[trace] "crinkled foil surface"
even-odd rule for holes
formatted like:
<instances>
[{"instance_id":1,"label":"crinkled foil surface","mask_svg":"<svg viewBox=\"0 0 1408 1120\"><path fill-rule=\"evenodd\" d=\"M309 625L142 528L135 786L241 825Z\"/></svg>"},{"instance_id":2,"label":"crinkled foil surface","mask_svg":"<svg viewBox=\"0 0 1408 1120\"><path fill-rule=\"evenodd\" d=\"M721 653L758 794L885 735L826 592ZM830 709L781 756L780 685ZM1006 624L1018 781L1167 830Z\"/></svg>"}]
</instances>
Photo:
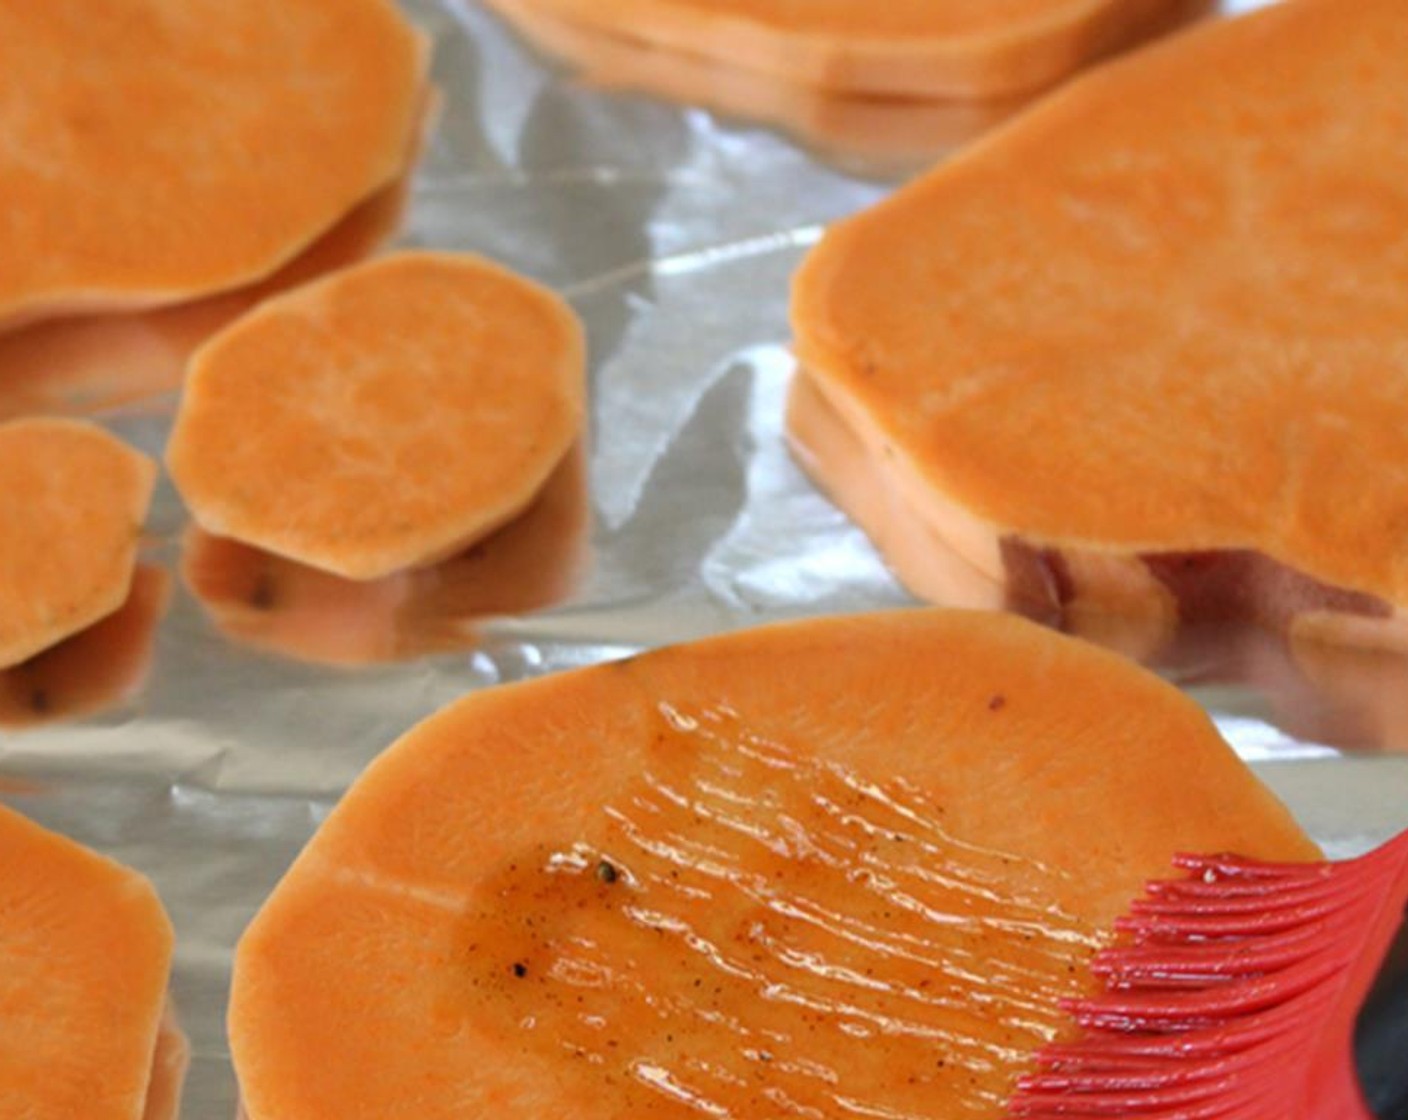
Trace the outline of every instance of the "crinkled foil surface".
<instances>
[{"instance_id":1,"label":"crinkled foil surface","mask_svg":"<svg viewBox=\"0 0 1408 1120\"><path fill-rule=\"evenodd\" d=\"M588 462L590 525L586 575L560 606L465 629L464 648L372 667L340 668L294 661L224 637L178 578L145 688L122 706L86 720L0 734L0 774L9 804L144 871L156 882L179 931L173 993L194 1052L182 1117L212 1120L233 1118L238 1100L223 1029L232 946L258 905L349 783L384 746L422 717L467 691L629 654L642 648L797 615L904 606L910 602L862 535L810 486L785 453L779 425L789 365L786 307L790 273L827 222L880 199L890 185L812 157L800 144L762 128L634 95L588 89L544 61L473 0L412 0L411 14L435 39L434 79L443 95L442 113L416 179L402 244L484 252L566 293L589 327L594 403ZM1359 852L1408 824L1408 731L1372 750L1344 751L1334 735L1298 738L1259 689L1192 685L1232 741L1334 856ZM155 455L163 449L176 397L172 393L97 414L112 429ZM145 559L177 573L187 516L167 481L157 495Z\"/></svg>"}]
</instances>

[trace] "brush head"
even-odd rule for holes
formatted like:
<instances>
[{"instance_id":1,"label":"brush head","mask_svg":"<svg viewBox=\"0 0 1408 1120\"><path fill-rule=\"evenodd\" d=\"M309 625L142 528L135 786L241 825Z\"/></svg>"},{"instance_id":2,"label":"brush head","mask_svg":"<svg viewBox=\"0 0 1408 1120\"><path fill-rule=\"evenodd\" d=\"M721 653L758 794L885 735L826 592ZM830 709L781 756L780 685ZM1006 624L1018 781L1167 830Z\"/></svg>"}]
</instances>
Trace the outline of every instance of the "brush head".
<instances>
[{"instance_id":1,"label":"brush head","mask_svg":"<svg viewBox=\"0 0 1408 1120\"><path fill-rule=\"evenodd\" d=\"M1093 967L1105 990L1094 998L1066 1003L1077 1031L1073 1040L1045 1047L1010 1103L1010 1114L1030 1120L1118 1116L1180 1120L1374 1120L1355 1077L1352 1046L1356 1015L1400 926L1408 893L1408 838L1407 834L1372 854L1347 863L1274 864L1227 856L1179 856L1175 864L1187 873L1184 878L1153 883L1116 926L1120 941L1097 957Z\"/></svg>"}]
</instances>

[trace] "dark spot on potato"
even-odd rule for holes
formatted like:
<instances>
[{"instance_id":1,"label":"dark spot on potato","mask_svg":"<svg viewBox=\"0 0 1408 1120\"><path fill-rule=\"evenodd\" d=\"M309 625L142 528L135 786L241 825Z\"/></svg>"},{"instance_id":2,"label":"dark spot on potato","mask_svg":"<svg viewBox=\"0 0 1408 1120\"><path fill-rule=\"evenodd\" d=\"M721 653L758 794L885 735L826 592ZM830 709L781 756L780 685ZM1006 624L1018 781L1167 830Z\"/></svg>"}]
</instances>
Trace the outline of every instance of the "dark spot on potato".
<instances>
[{"instance_id":1,"label":"dark spot on potato","mask_svg":"<svg viewBox=\"0 0 1408 1120\"><path fill-rule=\"evenodd\" d=\"M256 610L272 610L276 604L277 598L273 578L267 573L261 573L256 579L249 593L249 605Z\"/></svg>"}]
</instances>

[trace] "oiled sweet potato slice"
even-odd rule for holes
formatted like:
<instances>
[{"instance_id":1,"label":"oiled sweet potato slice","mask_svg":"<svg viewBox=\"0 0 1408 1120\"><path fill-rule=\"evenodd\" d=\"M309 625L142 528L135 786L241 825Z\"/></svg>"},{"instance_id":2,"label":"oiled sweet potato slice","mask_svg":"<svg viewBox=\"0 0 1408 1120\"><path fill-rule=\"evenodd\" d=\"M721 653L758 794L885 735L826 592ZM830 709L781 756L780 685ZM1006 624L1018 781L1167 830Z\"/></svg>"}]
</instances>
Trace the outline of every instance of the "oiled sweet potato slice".
<instances>
[{"instance_id":1,"label":"oiled sweet potato slice","mask_svg":"<svg viewBox=\"0 0 1408 1120\"><path fill-rule=\"evenodd\" d=\"M371 766L316 835L244 936L237 955L229 1033L250 1120L410 1120L728 1116L764 1120L783 1115L999 1118L1014 1078L1063 1021L1058 1000L1093 987L1086 965L1114 918L1179 848L1311 859L1316 850L1187 698L1125 660L1007 615L917 610L749 631L469 697L414 729Z\"/></svg>"},{"instance_id":2,"label":"oiled sweet potato slice","mask_svg":"<svg viewBox=\"0 0 1408 1120\"><path fill-rule=\"evenodd\" d=\"M1010 587L1016 566L1045 581L1057 608L1137 610L1150 619L1232 613L1284 630L1309 611L1354 615L1353 624L1321 628L1351 641L1402 643L1408 595L1408 355L1401 343L1408 299L1408 151L1401 142L1408 99L1408 12L1395 0L1291 0L1262 12L1198 29L1082 79L880 206L833 228L805 263L795 284L793 320L808 393L859 444L888 496L889 514L840 477L825 448L803 446L803 459L869 529L899 509L984 578ZM912 549L901 563L914 589L932 595L922 554Z\"/></svg>"},{"instance_id":3,"label":"oiled sweet potato slice","mask_svg":"<svg viewBox=\"0 0 1408 1120\"><path fill-rule=\"evenodd\" d=\"M0 7L0 71L6 79L0 112L0 194L7 212L0 265L0 324L69 312L173 303L258 280L294 256L365 197L395 177L415 131L426 62L426 43L389 0L127 0L118 6L50 0Z\"/></svg>"},{"instance_id":4,"label":"oiled sweet potato slice","mask_svg":"<svg viewBox=\"0 0 1408 1120\"><path fill-rule=\"evenodd\" d=\"M527 506L578 434L584 413L584 359L581 326L566 304L548 291L478 257L406 252L379 258L267 302L211 339L195 354L166 457L173 477L201 527L350 579L371 579L444 560L511 519Z\"/></svg>"},{"instance_id":5,"label":"oiled sweet potato slice","mask_svg":"<svg viewBox=\"0 0 1408 1120\"><path fill-rule=\"evenodd\" d=\"M171 926L149 881L137 874L0 806L0 1000L0 1115L36 1120L143 1120L157 1062L173 939Z\"/></svg>"},{"instance_id":6,"label":"oiled sweet potato slice","mask_svg":"<svg viewBox=\"0 0 1408 1120\"><path fill-rule=\"evenodd\" d=\"M34 419L0 424L0 582L0 669L13 666L116 611L128 597L140 534L157 473L154 462L94 425L76 420Z\"/></svg>"},{"instance_id":7,"label":"oiled sweet potato slice","mask_svg":"<svg viewBox=\"0 0 1408 1120\"><path fill-rule=\"evenodd\" d=\"M984 98L1035 90L1058 80L1088 62L1157 28L1183 0L917 0L807 0L806 4L792 0L517 0L549 14L601 31L624 35L654 46L702 56L795 83L842 93L919 97Z\"/></svg>"}]
</instances>

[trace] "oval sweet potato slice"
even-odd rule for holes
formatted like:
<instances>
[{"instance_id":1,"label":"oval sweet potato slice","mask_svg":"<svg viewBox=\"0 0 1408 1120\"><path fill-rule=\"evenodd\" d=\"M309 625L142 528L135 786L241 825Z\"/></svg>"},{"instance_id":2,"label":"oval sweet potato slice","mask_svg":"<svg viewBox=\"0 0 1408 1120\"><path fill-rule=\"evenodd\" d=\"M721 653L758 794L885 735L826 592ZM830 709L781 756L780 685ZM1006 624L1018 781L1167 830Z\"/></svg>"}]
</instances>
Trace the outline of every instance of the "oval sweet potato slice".
<instances>
[{"instance_id":1,"label":"oval sweet potato slice","mask_svg":"<svg viewBox=\"0 0 1408 1120\"><path fill-rule=\"evenodd\" d=\"M127 597L135 564L137 545L157 474L153 461L91 423L73 420L43 418L0 424L0 590L0 669L13 666L117 611Z\"/></svg>"},{"instance_id":2,"label":"oval sweet potato slice","mask_svg":"<svg viewBox=\"0 0 1408 1120\"><path fill-rule=\"evenodd\" d=\"M832 229L796 278L793 318L807 389L864 447L894 506L987 578L1010 584L1015 560L1048 569L1054 604L1110 602L1158 617L1236 613L1284 630L1303 612L1321 609L1363 619L1338 631L1346 640L1392 641L1408 602L1408 441L1408 355L1401 342L1408 300L1408 153L1401 142L1408 96L1408 18L1397 0L1292 0L1261 12L1198 29L1082 79L880 206ZM844 489L825 451L793 425L804 459L831 489ZM877 503L850 501L857 519L890 538ZM903 563L918 591L937 584L910 555Z\"/></svg>"},{"instance_id":3,"label":"oval sweet potato slice","mask_svg":"<svg viewBox=\"0 0 1408 1120\"><path fill-rule=\"evenodd\" d=\"M350 579L371 579L444 560L511 519L527 506L579 433L584 413L584 353L581 326L567 305L550 292L479 257L406 252L374 260L269 301L213 338L195 354L167 454L170 472L201 527Z\"/></svg>"},{"instance_id":4,"label":"oval sweet potato slice","mask_svg":"<svg viewBox=\"0 0 1408 1120\"><path fill-rule=\"evenodd\" d=\"M1000 1117L1005 1096L1036 1048L1062 1029L1058 999L1092 988L1086 965L1117 914L1179 849L1234 849L1296 860L1317 851L1188 699L1129 662L1011 616L920 611L806 622L746 632L471 696L414 729L371 766L316 835L244 936L237 953L229 1034L250 1120L540 1118L841 1116Z\"/></svg>"},{"instance_id":5,"label":"oval sweet potato slice","mask_svg":"<svg viewBox=\"0 0 1408 1120\"><path fill-rule=\"evenodd\" d=\"M150 883L133 871L0 807L0 998L0 1018L6 1043L0 1046L0 1115L37 1120L143 1120L158 1054L173 941L172 928Z\"/></svg>"},{"instance_id":6,"label":"oval sweet potato slice","mask_svg":"<svg viewBox=\"0 0 1408 1120\"><path fill-rule=\"evenodd\" d=\"M624 35L654 46L699 55L796 83L842 93L915 97L984 98L1035 90L1053 83L1093 59L1129 43L1158 27L1183 0L956 0L808 0L807 4L790 0L520 0L543 12L599 30Z\"/></svg>"},{"instance_id":7,"label":"oval sweet potato slice","mask_svg":"<svg viewBox=\"0 0 1408 1120\"><path fill-rule=\"evenodd\" d=\"M116 6L53 0L0 7L0 64L7 86L0 113L0 197L5 199L4 253L0 255L0 324L87 309L152 306L249 283L273 271L398 172L416 128L427 54L425 42L388 0L272 0L132 0Z\"/></svg>"}]
</instances>

